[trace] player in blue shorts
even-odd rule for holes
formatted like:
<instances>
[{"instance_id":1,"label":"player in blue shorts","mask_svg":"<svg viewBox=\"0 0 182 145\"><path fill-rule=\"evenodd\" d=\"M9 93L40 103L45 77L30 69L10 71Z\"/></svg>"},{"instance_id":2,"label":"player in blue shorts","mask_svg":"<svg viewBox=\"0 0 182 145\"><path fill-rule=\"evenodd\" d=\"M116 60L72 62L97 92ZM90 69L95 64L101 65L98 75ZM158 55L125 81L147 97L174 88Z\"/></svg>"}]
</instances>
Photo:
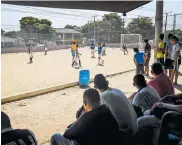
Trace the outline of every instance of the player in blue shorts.
<instances>
[{"instance_id":1,"label":"player in blue shorts","mask_svg":"<svg viewBox=\"0 0 182 145\"><path fill-rule=\"evenodd\" d=\"M94 57L95 46L94 41L91 41L90 45L91 53L91 57L94 58L95 56Z\"/></svg>"},{"instance_id":2,"label":"player in blue shorts","mask_svg":"<svg viewBox=\"0 0 182 145\"><path fill-rule=\"evenodd\" d=\"M98 53L98 65L103 65L104 64L104 60L100 57L102 57L102 48L101 43L98 43L98 51L97 49Z\"/></svg>"}]
</instances>

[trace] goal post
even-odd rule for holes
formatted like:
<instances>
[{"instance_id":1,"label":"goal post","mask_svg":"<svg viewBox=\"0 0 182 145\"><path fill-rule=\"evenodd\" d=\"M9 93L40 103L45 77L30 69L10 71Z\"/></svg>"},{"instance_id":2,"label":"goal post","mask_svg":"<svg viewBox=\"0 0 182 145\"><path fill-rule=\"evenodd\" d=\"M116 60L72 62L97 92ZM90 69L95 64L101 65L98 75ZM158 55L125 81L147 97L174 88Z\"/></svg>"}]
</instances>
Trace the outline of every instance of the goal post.
<instances>
[{"instance_id":1,"label":"goal post","mask_svg":"<svg viewBox=\"0 0 182 145\"><path fill-rule=\"evenodd\" d=\"M143 49L143 42L142 35L140 34L121 34L121 47L122 49L124 44L127 48L131 48L138 47L139 49Z\"/></svg>"}]
</instances>

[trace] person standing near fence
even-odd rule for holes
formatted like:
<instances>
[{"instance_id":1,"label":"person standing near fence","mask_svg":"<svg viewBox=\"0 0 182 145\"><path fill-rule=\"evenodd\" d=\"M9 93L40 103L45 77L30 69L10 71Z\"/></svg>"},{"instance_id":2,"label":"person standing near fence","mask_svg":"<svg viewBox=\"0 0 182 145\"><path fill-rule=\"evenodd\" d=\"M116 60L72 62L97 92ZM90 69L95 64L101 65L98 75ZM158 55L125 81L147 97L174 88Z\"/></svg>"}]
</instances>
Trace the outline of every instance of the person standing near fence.
<instances>
[{"instance_id":1,"label":"person standing near fence","mask_svg":"<svg viewBox=\"0 0 182 145\"><path fill-rule=\"evenodd\" d=\"M102 54L102 56L106 55L106 43L104 41L102 44L103 49Z\"/></svg>"},{"instance_id":2,"label":"person standing near fence","mask_svg":"<svg viewBox=\"0 0 182 145\"><path fill-rule=\"evenodd\" d=\"M149 76L149 65L151 54L151 46L148 42L148 39L146 39L144 40L145 44L144 52L146 55L145 64L144 62L145 70L144 71L146 76Z\"/></svg>"},{"instance_id":3,"label":"person standing near fence","mask_svg":"<svg viewBox=\"0 0 182 145\"><path fill-rule=\"evenodd\" d=\"M103 65L104 64L104 60L100 57L102 57L102 49L103 49L100 42L99 44L98 42L98 51L97 49L98 53L98 65Z\"/></svg>"},{"instance_id":4,"label":"person standing near fence","mask_svg":"<svg viewBox=\"0 0 182 145\"><path fill-rule=\"evenodd\" d=\"M28 50L29 58L30 62L28 63L33 63L33 52L32 48L33 44L33 38L30 38L28 42Z\"/></svg>"},{"instance_id":5,"label":"person standing near fence","mask_svg":"<svg viewBox=\"0 0 182 145\"><path fill-rule=\"evenodd\" d=\"M79 47L77 43L76 48L76 59L77 59L79 63L79 67L83 67L81 66L81 62L80 55L82 54L80 54L78 49Z\"/></svg>"}]
</instances>

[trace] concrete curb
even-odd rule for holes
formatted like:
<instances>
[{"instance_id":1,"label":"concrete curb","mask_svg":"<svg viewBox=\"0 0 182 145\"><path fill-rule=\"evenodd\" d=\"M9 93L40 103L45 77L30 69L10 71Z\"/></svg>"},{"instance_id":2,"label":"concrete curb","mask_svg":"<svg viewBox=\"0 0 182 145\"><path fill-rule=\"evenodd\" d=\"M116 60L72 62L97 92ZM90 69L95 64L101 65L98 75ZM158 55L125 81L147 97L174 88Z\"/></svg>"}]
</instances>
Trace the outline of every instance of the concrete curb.
<instances>
[{"instance_id":1,"label":"concrete curb","mask_svg":"<svg viewBox=\"0 0 182 145\"><path fill-rule=\"evenodd\" d=\"M79 84L79 82L75 82L71 83L55 86L50 87L38 90L36 90L29 92L21 94L14 95L6 98L2 98L1 100L1 104L4 104L16 101L30 98L35 97L39 95L41 95L53 92L60 90L61 90L72 87L80 85ZM136 69L131 69L129 70L120 72L107 75L106 76L106 77L110 77L123 74L124 73L130 72L135 70ZM90 79L90 83L91 83L95 80L93 79L94 78Z\"/></svg>"}]
</instances>

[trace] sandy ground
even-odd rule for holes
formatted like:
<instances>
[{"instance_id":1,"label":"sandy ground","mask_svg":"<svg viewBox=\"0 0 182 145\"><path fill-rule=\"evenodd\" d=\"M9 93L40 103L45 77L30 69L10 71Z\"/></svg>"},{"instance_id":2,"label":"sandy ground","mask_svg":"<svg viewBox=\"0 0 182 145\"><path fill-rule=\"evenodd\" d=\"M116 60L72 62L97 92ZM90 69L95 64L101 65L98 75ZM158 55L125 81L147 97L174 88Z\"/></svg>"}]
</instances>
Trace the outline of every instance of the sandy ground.
<instances>
[{"instance_id":1,"label":"sandy ground","mask_svg":"<svg viewBox=\"0 0 182 145\"><path fill-rule=\"evenodd\" d=\"M70 49L66 50L62 50L50 51L46 57L43 52L34 53L33 64L26 64L29 60L29 55L25 53L1 54L2 61L2 98L9 96L22 93L28 92L34 90L48 87L68 83L78 81L80 69L76 69L71 67L71 61L72 61ZM90 51L88 47L83 47L85 48L80 48L81 58L83 67L81 69L89 69L92 77L96 74L99 73L109 74L131 69L135 68L132 58L133 53L130 49L129 55L123 55L123 53L120 49L116 49L108 48L107 51L107 56L103 57L105 61L105 66L97 66L97 59L90 58Z\"/></svg>"},{"instance_id":2,"label":"sandy ground","mask_svg":"<svg viewBox=\"0 0 182 145\"><path fill-rule=\"evenodd\" d=\"M30 99L24 100L19 101L3 105L2 106L2 111L6 112L10 116L12 123L13 128L26 128L30 129L35 133L36 137L41 145L49 142L51 136L55 133L59 133L64 132L67 126L75 120L75 114L77 109L81 106L82 102L82 95L84 90L77 87L71 88L55 92L39 96ZM121 90L125 93L127 97L137 90L132 86L132 79L135 73L134 71L128 73L112 77L113 78L108 78L110 86L117 88ZM182 91L182 75L179 76L179 82L180 86L176 87L175 92L178 93ZM89 86L93 87L93 83ZM182 72L182 68L180 71Z\"/></svg>"}]
</instances>

